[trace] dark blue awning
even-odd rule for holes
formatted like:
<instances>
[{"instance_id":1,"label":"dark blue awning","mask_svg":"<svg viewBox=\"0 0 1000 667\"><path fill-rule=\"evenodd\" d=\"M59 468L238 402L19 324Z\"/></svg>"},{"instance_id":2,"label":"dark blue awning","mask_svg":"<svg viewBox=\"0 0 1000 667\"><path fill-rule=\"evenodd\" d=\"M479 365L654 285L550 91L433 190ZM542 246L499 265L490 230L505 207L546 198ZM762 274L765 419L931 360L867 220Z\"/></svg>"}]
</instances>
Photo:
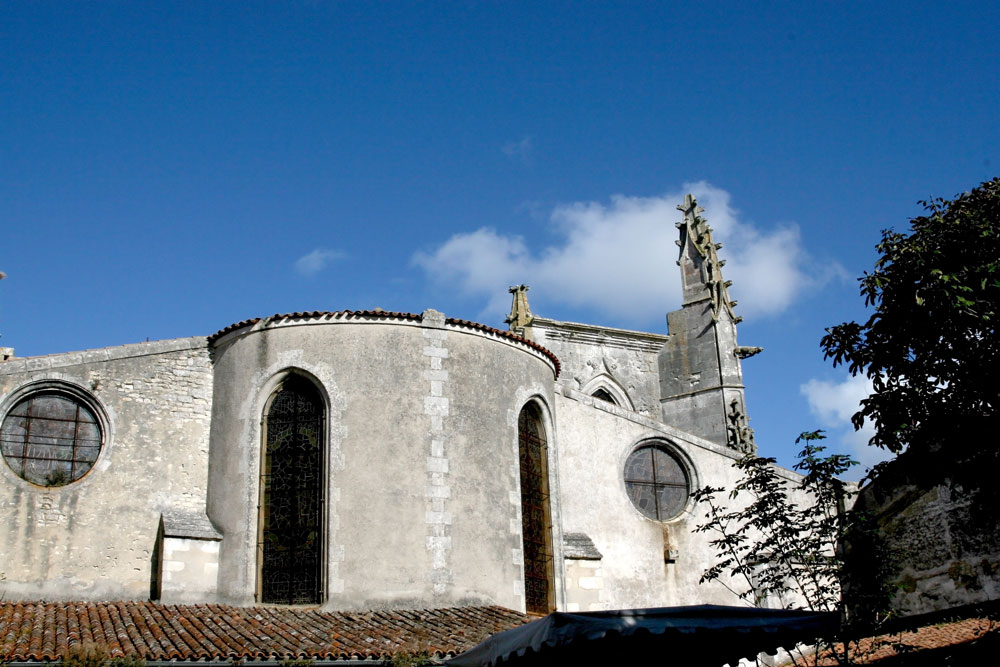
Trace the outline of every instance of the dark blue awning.
<instances>
[{"instance_id":1,"label":"dark blue awning","mask_svg":"<svg viewBox=\"0 0 1000 667\"><path fill-rule=\"evenodd\" d=\"M835 633L838 625L838 614L709 605L571 613L557 612L523 626L496 634L447 663L458 667L495 665L499 663L520 665L549 664L551 660L571 661L575 664L619 664L633 658L645 661L651 656L663 656L668 664L681 664L685 667L735 665L741 658L752 659L761 652L771 653Z\"/></svg>"}]
</instances>

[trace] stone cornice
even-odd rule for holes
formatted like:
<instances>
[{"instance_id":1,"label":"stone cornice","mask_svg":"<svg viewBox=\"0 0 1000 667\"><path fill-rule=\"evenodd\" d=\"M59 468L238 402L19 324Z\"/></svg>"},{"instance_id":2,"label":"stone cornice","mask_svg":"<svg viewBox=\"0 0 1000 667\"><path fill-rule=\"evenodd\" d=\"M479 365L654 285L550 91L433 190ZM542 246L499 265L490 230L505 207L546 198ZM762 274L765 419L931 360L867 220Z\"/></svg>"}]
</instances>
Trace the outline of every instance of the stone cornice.
<instances>
[{"instance_id":1,"label":"stone cornice","mask_svg":"<svg viewBox=\"0 0 1000 667\"><path fill-rule=\"evenodd\" d=\"M558 321L535 316L529 328L543 330L546 340L607 346L652 353L659 352L668 339L666 335L570 322Z\"/></svg>"}]
</instances>

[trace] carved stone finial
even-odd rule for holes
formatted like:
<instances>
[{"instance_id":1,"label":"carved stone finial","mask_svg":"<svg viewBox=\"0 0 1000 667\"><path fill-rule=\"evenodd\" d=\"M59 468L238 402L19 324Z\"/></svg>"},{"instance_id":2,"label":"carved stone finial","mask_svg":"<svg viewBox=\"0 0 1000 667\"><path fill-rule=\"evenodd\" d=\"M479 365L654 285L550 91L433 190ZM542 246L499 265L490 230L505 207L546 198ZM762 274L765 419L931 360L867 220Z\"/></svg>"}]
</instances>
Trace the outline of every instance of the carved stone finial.
<instances>
[{"instance_id":1,"label":"carved stone finial","mask_svg":"<svg viewBox=\"0 0 1000 667\"><path fill-rule=\"evenodd\" d=\"M526 293L530 289L528 285L520 284L522 285L510 286L509 291L513 296L511 311L505 320L509 325L511 331L523 328L531 324L534 318L531 312Z\"/></svg>"},{"instance_id":2,"label":"carved stone finial","mask_svg":"<svg viewBox=\"0 0 1000 667\"><path fill-rule=\"evenodd\" d=\"M713 242L712 230L700 213L704 212L704 208L697 205L697 201L691 194L687 194L683 204L676 206L684 215L683 222L676 224L680 230L680 238L678 243L682 260L689 245L694 252L688 252L689 259L698 267L696 271L698 276L693 280L697 284L700 276L700 286L691 285L684 288L705 289L712 302L713 319L717 320L724 310L733 321L737 319L733 310L735 303L729 297L728 288L732 283L723 279L721 268L726 262L719 259L717 252L723 244ZM682 271L682 276L686 281L689 277Z\"/></svg>"},{"instance_id":3,"label":"carved stone finial","mask_svg":"<svg viewBox=\"0 0 1000 667\"><path fill-rule=\"evenodd\" d=\"M697 201L692 194L688 193L685 197L684 203L675 207L684 214L685 221L681 224L696 220L701 212L704 212L704 208L697 205Z\"/></svg>"},{"instance_id":4,"label":"carved stone finial","mask_svg":"<svg viewBox=\"0 0 1000 667\"><path fill-rule=\"evenodd\" d=\"M727 443L729 447L743 453L754 453L756 448L753 429L749 427L748 421L746 416L740 407L738 399L734 398L730 403L731 410L727 417L728 424L727 427L728 438Z\"/></svg>"}]
</instances>

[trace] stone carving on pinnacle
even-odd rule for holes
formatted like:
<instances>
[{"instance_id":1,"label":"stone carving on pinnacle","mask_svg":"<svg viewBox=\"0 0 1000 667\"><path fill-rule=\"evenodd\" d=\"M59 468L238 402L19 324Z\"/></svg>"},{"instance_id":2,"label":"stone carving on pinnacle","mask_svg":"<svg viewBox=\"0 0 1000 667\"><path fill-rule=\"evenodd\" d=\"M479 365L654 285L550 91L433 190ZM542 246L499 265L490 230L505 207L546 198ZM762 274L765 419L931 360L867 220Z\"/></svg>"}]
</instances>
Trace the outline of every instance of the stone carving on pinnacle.
<instances>
[{"instance_id":1,"label":"stone carving on pinnacle","mask_svg":"<svg viewBox=\"0 0 1000 667\"><path fill-rule=\"evenodd\" d=\"M727 427L728 439L727 443L729 447L743 453L754 453L756 449L753 429L749 427L748 420L744 412L740 407L738 399L734 398L730 403L731 410L727 417L728 423Z\"/></svg>"},{"instance_id":2,"label":"stone carving on pinnacle","mask_svg":"<svg viewBox=\"0 0 1000 667\"><path fill-rule=\"evenodd\" d=\"M530 289L528 285L521 284L509 287L509 291L513 296L511 313L505 318L505 322L510 325L510 330L516 332L531 324L534 318L533 314L531 313L527 298L527 291Z\"/></svg>"},{"instance_id":3,"label":"stone carving on pinnacle","mask_svg":"<svg viewBox=\"0 0 1000 667\"><path fill-rule=\"evenodd\" d=\"M725 260L720 260L716 251L722 248L722 243L715 243L712 237L712 230L700 213L704 212L704 208L699 206L696 200L691 194L687 194L683 204L676 206L684 215L684 220L675 224L681 231L681 238L676 242L683 257L687 243L693 247L700 259L701 278L709 293L712 302L713 320L718 320L720 313L725 311L735 323L743 319L735 315L733 309L738 302L730 299L728 289L733 283L723 279L721 268L725 265Z\"/></svg>"}]
</instances>

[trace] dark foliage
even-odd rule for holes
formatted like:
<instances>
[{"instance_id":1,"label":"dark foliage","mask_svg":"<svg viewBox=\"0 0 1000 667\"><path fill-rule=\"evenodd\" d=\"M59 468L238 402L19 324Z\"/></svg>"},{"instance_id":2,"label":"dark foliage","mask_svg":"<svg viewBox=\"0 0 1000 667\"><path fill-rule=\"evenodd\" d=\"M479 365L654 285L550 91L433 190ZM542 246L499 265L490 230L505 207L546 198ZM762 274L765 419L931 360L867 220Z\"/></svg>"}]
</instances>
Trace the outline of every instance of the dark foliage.
<instances>
[{"instance_id":1,"label":"dark foliage","mask_svg":"<svg viewBox=\"0 0 1000 667\"><path fill-rule=\"evenodd\" d=\"M830 328L820 344L835 366L844 364L854 376L862 372L873 382L873 392L852 419L857 429L868 419L876 429L870 444L898 453L908 447L917 450L982 446L982 436L994 430L997 414L1000 367L1000 340L996 324L1000 309L1000 177L948 201L940 198L923 203L928 214L912 220L909 235L885 229L877 246L880 256L873 271L860 278L860 294L874 311L865 323L849 322Z\"/></svg>"}]
</instances>

